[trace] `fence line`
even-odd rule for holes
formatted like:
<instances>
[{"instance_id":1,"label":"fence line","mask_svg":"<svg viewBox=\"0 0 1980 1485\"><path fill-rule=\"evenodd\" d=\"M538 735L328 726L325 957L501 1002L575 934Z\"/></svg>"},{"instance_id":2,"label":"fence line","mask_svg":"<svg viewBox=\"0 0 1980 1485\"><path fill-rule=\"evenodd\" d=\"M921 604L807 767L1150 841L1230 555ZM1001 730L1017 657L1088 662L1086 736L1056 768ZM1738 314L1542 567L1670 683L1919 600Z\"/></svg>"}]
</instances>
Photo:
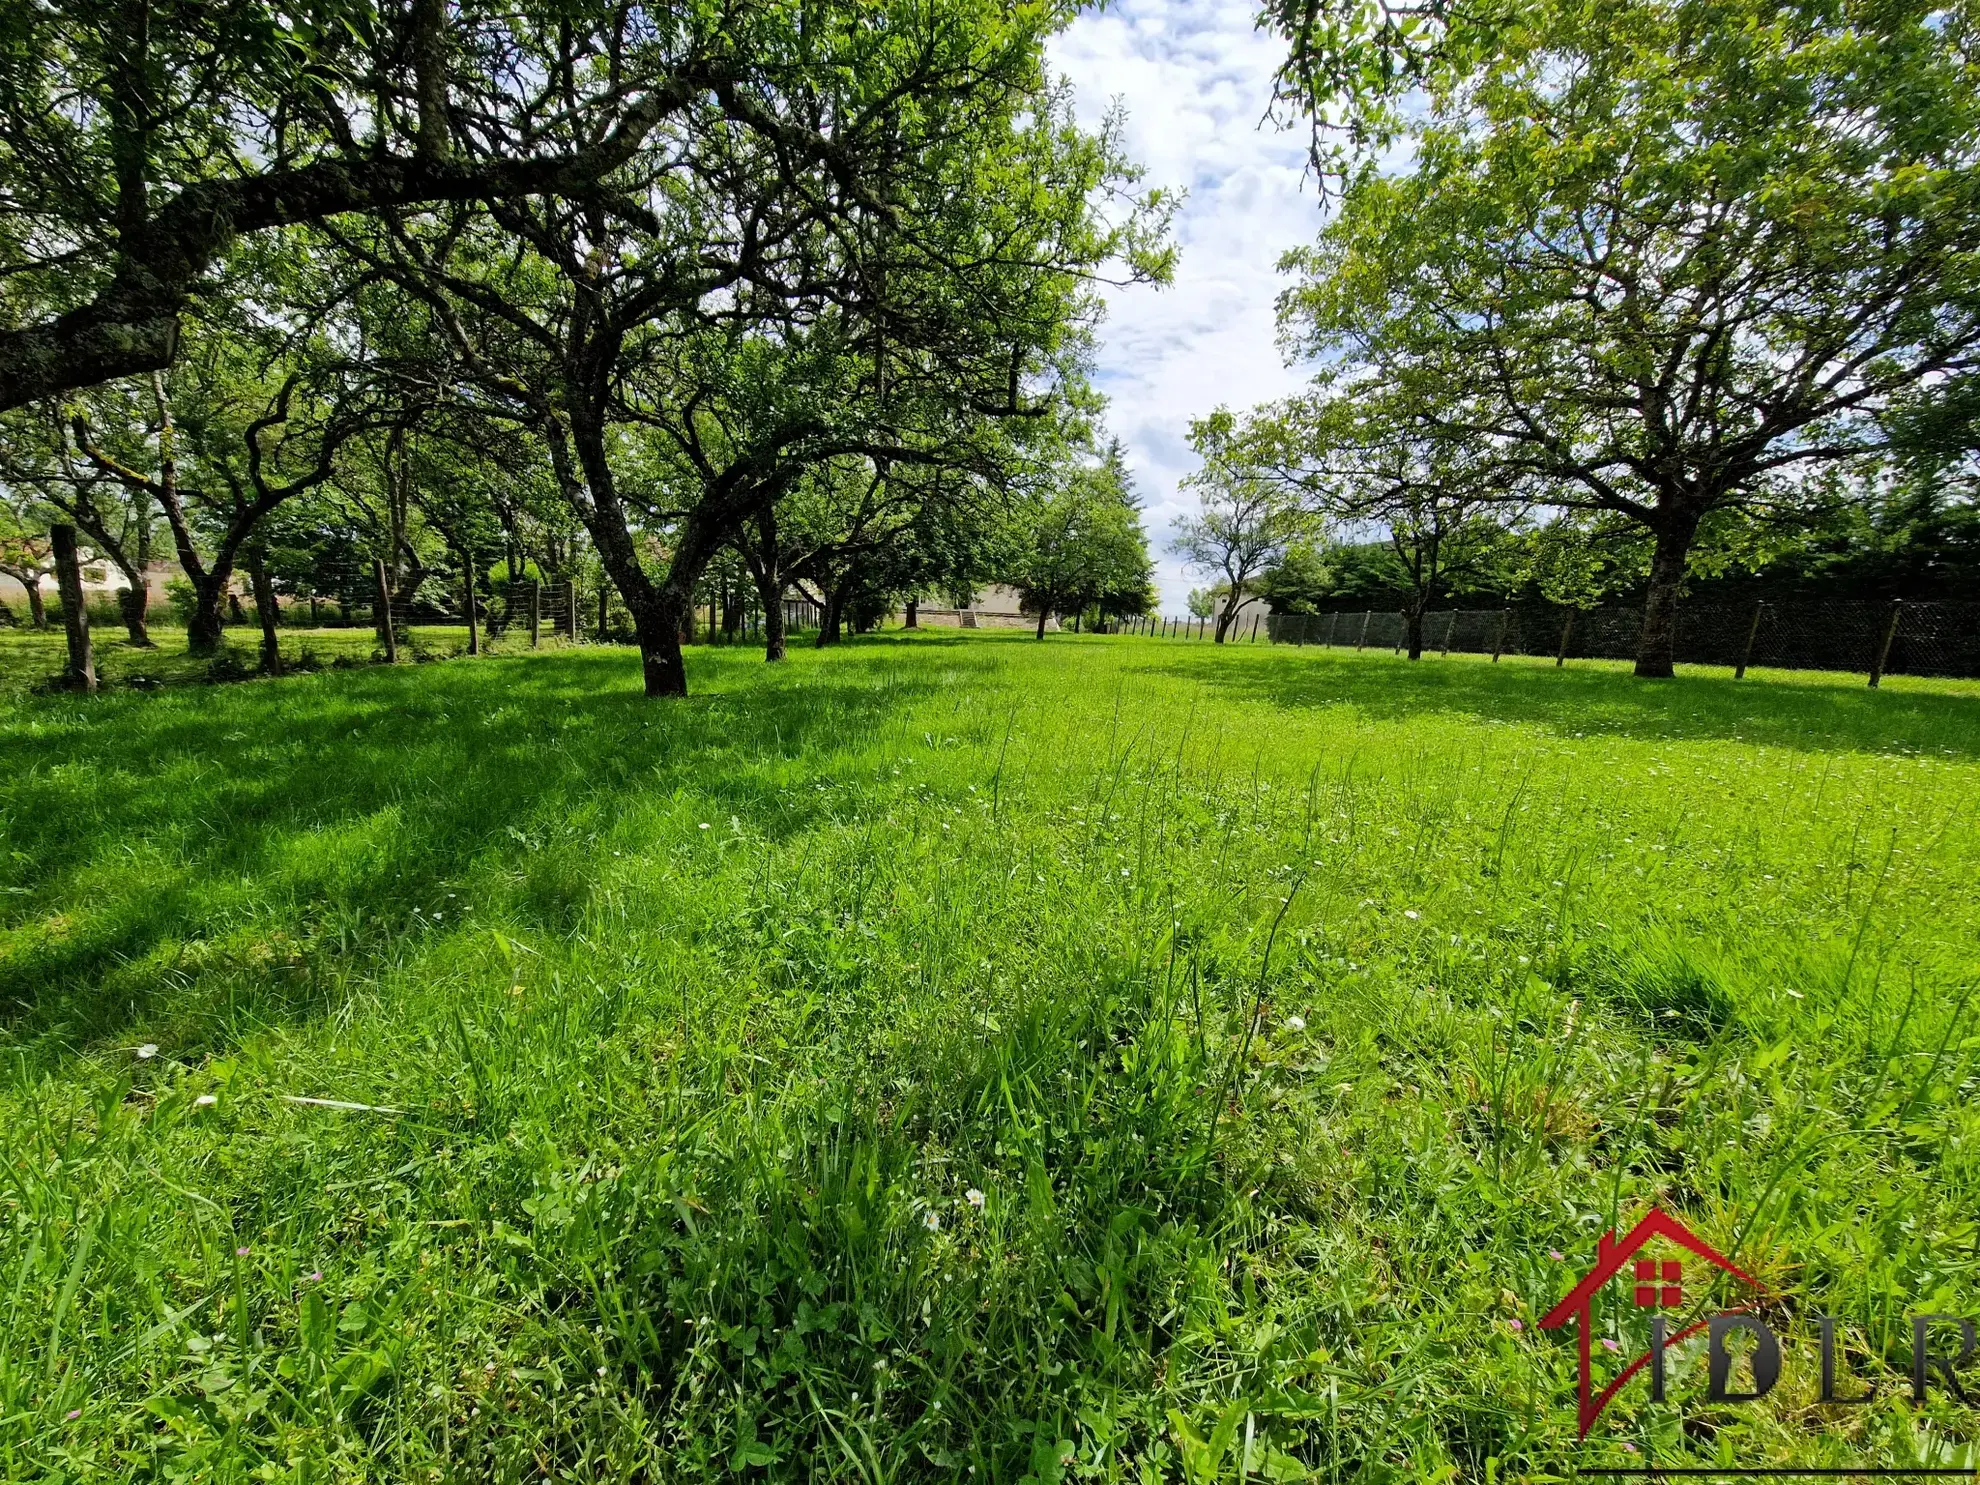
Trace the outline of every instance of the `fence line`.
<instances>
[{"instance_id":1,"label":"fence line","mask_svg":"<svg viewBox=\"0 0 1980 1485\"><path fill-rule=\"evenodd\" d=\"M1805 600L1740 604L1693 604L1680 606L1675 647L1676 663L1730 667L1741 677L1749 666L1865 673L1874 687L1884 674L1980 678L1980 603L1933 601ZM1582 610L1538 603L1491 609L1449 609L1425 614L1422 639L1424 652L1543 656L1562 664L1575 659L1632 659L1643 619L1639 607L1614 605ZM1402 651L1407 639L1407 617L1401 611L1365 610L1303 615L1240 616L1227 640L1231 642ZM1151 616L1120 625L1124 632L1158 638L1214 639L1215 621Z\"/></svg>"}]
</instances>

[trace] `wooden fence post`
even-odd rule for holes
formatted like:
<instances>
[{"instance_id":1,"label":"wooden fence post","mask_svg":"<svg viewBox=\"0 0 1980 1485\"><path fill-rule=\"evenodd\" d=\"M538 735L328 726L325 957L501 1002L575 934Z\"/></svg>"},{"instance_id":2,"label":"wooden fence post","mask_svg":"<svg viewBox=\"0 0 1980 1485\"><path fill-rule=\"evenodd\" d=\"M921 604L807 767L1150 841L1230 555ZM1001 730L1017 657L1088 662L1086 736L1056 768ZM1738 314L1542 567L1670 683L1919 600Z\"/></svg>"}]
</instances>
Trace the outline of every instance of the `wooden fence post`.
<instances>
[{"instance_id":1,"label":"wooden fence post","mask_svg":"<svg viewBox=\"0 0 1980 1485\"><path fill-rule=\"evenodd\" d=\"M74 525L59 523L51 526L50 533L59 593L63 605L68 659L65 680L73 688L92 693L98 689Z\"/></svg>"},{"instance_id":2,"label":"wooden fence post","mask_svg":"<svg viewBox=\"0 0 1980 1485\"><path fill-rule=\"evenodd\" d=\"M1249 642L1256 643L1258 626L1261 615L1255 615L1250 633Z\"/></svg>"},{"instance_id":3,"label":"wooden fence post","mask_svg":"<svg viewBox=\"0 0 1980 1485\"><path fill-rule=\"evenodd\" d=\"M1888 662L1890 652L1900 624L1903 605L1901 601L1892 601L1889 617L1881 642L1875 654L1868 681L1869 688L1878 688Z\"/></svg>"},{"instance_id":4,"label":"wooden fence post","mask_svg":"<svg viewBox=\"0 0 1980 1485\"><path fill-rule=\"evenodd\" d=\"M1448 658L1450 651L1458 611L1452 610L1448 616L1446 630L1440 658Z\"/></svg>"},{"instance_id":5,"label":"wooden fence post","mask_svg":"<svg viewBox=\"0 0 1980 1485\"><path fill-rule=\"evenodd\" d=\"M530 600L530 643L533 650L540 648L541 634L541 581L531 583Z\"/></svg>"},{"instance_id":6,"label":"wooden fence post","mask_svg":"<svg viewBox=\"0 0 1980 1485\"><path fill-rule=\"evenodd\" d=\"M1511 612L1509 608L1502 611L1499 624L1495 638L1492 654L1492 663L1497 664L1500 659L1509 628Z\"/></svg>"},{"instance_id":7,"label":"wooden fence post","mask_svg":"<svg viewBox=\"0 0 1980 1485\"><path fill-rule=\"evenodd\" d=\"M1567 655L1576 611L1569 608L1564 622L1556 664L1558 669L1563 666Z\"/></svg>"},{"instance_id":8,"label":"wooden fence post","mask_svg":"<svg viewBox=\"0 0 1980 1485\"><path fill-rule=\"evenodd\" d=\"M375 596L374 605L380 640L388 664L395 664L397 660L396 636L393 622L390 587L383 559L374 559Z\"/></svg>"},{"instance_id":9,"label":"wooden fence post","mask_svg":"<svg viewBox=\"0 0 1980 1485\"><path fill-rule=\"evenodd\" d=\"M1743 650L1735 672L1735 680L1743 679L1750 663L1755 646L1758 631L1767 605L1762 601L1756 603Z\"/></svg>"},{"instance_id":10,"label":"wooden fence post","mask_svg":"<svg viewBox=\"0 0 1980 1485\"><path fill-rule=\"evenodd\" d=\"M1372 617L1372 611L1365 611L1358 641L1356 647L1358 653L1365 648L1368 631Z\"/></svg>"}]
</instances>

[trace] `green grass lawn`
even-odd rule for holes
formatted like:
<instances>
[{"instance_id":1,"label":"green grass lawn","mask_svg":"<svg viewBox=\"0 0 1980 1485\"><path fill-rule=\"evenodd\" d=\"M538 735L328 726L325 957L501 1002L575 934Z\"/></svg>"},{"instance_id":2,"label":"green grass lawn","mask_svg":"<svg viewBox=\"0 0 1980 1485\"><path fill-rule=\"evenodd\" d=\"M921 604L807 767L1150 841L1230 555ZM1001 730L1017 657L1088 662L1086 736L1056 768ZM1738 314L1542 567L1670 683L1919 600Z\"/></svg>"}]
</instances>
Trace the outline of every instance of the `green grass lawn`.
<instances>
[{"instance_id":1,"label":"green grass lawn","mask_svg":"<svg viewBox=\"0 0 1980 1485\"><path fill-rule=\"evenodd\" d=\"M260 637L253 625L229 626L220 656L193 656L186 651L184 630L152 624L153 648L145 649L130 645L121 626L110 628L99 623L92 626L92 646L100 683L108 689L129 688L142 689L204 681L218 673L233 679L258 669ZM62 675L66 661L65 642L60 630L37 632L24 627L0 630L0 697L48 688ZM279 632L285 663L304 670L369 663L378 647L375 634L367 628L285 628ZM406 660L448 658L466 649L465 625L419 625L409 630ZM507 635L498 648L517 649L518 637Z\"/></svg>"},{"instance_id":2,"label":"green grass lawn","mask_svg":"<svg viewBox=\"0 0 1980 1485\"><path fill-rule=\"evenodd\" d=\"M1973 1107L1980 921L1980 686L1771 674L1638 683L1620 669L1080 637L931 636L870 640L767 668L749 649L691 651L691 700L645 702L632 652L597 648L87 697L28 695L17 673L54 669L52 640L0 636L9 689L0 718L0 1479L287 1481L818 1479L1330 1479L1560 1478L1573 1464L1959 1462L1976 1417L1945 1398L1909 1405L1910 1313L1980 1314L1980 1116ZM1677 1363L1668 1407L1635 1383L1577 1448L1571 1338L1534 1323L1593 1261L1597 1234L1659 1200L1766 1282L1788 1372L1762 1405L1707 1407L1695 1359ZM1855 1372L1891 1369L1873 1405L1816 1406L1816 1315L1838 1315ZM1622 1305L1602 1319L1633 1350L1642 1316Z\"/></svg>"}]
</instances>

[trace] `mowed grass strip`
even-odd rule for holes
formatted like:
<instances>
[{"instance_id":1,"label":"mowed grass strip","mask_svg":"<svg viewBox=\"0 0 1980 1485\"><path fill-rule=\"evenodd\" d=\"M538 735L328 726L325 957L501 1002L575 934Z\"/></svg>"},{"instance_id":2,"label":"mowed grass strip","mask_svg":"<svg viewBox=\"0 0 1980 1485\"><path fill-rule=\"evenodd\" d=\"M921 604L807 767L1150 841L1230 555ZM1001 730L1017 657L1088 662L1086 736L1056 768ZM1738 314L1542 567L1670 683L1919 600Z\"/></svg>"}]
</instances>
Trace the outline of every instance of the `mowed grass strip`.
<instances>
[{"instance_id":1,"label":"mowed grass strip","mask_svg":"<svg viewBox=\"0 0 1980 1485\"><path fill-rule=\"evenodd\" d=\"M1973 982L1980 957L1980 688L1777 674L1642 684L1615 669L1107 639L925 636L867 641L766 668L750 650L693 652L688 702L644 702L630 651L585 650L85 698L15 695L0 723L0 1170L0 1478L92 1480L932 1479L1539 1479L1581 1463L1944 1461L1974 1420L1944 1395L1914 1410L1900 1381L1864 1408L1815 1406L1814 1317L1835 1314L1856 1366L1908 1371L1911 1312L1979 1314ZM1596 1234L1656 1200L1766 1280L1790 1367L1765 1405L1707 1409L1688 1359L1669 1408L1627 1389L1586 1449L1574 1446L1573 1345L1534 1323L1592 1260Z\"/></svg>"}]
</instances>

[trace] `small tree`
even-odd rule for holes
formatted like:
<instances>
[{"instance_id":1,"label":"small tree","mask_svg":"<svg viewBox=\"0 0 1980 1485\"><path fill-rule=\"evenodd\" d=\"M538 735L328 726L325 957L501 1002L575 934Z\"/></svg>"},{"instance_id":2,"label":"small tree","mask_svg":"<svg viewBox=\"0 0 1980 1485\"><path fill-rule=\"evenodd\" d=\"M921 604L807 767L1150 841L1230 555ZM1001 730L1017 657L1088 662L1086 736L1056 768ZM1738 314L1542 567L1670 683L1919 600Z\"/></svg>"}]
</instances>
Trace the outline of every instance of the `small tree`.
<instances>
[{"instance_id":1,"label":"small tree","mask_svg":"<svg viewBox=\"0 0 1980 1485\"><path fill-rule=\"evenodd\" d=\"M1505 545L1512 525L1521 517L1513 471L1495 459L1491 444L1449 437L1412 396L1354 387L1338 391L1323 378L1312 396L1261 409L1242 423L1215 430L1220 460L1251 482L1274 489L1302 523L1321 516L1337 529L1379 531L1389 551L1384 579L1403 595L1409 659L1421 658L1427 607L1461 581L1480 575Z\"/></svg>"},{"instance_id":2,"label":"small tree","mask_svg":"<svg viewBox=\"0 0 1980 1485\"><path fill-rule=\"evenodd\" d=\"M32 627L44 631L49 625L39 583L54 572L51 544L44 524L35 518L24 501L10 487L0 505L0 572L20 583L27 597Z\"/></svg>"},{"instance_id":3,"label":"small tree","mask_svg":"<svg viewBox=\"0 0 1980 1485\"><path fill-rule=\"evenodd\" d=\"M1244 605L1256 596L1255 582L1281 559L1289 545L1313 527L1297 486L1273 479L1252 460L1239 419L1222 408L1191 426L1191 443L1205 463L1183 483L1199 492L1200 514L1178 522L1172 548L1193 570L1222 576L1221 605L1216 614L1215 641L1223 644Z\"/></svg>"},{"instance_id":4,"label":"small tree","mask_svg":"<svg viewBox=\"0 0 1980 1485\"><path fill-rule=\"evenodd\" d=\"M1043 639L1049 617L1097 606L1103 615L1145 612L1150 600L1153 568L1121 446L1116 441L1096 464L1075 466L1032 512L1028 540L1014 574L1025 611L1037 614L1037 637Z\"/></svg>"}]
</instances>

